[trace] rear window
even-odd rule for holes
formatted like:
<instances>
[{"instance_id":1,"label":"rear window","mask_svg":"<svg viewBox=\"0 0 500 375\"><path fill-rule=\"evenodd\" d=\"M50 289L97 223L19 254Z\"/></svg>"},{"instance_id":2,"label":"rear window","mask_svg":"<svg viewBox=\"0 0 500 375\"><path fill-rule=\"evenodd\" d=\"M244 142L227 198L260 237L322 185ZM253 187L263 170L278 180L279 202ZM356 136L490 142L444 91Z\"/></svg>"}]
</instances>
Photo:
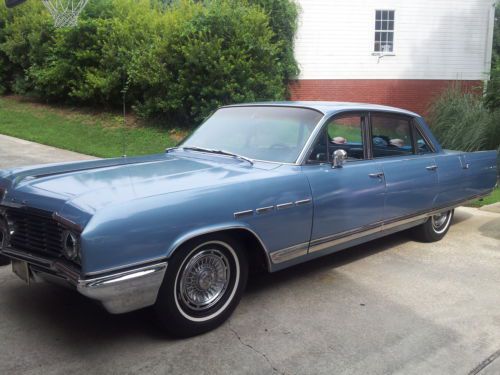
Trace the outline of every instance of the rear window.
<instances>
[{"instance_id":1,"label":"rear window","mask_svg":"<svg viewBox=\"0 0 500 375\"><path fill-rule=\"evenodd\" d=\"M411 128L411 120L405 117L381 114L374 114L371 116L372 132L372 144L373 156L374 158L406 155L410 155L414 153Z\"/></svg>"}]
</instances>

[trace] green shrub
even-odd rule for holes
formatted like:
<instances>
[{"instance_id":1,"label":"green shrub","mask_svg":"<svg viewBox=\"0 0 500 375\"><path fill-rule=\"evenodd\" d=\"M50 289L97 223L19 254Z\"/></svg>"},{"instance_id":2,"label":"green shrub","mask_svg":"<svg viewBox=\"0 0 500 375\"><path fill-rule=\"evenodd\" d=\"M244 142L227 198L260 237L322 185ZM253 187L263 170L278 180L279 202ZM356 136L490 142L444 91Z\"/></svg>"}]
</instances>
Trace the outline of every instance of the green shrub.
<instances>
[{"instance_id":1,"label":"green shrub","mask_svg":"<svg viewBox=\"0 0 500 375\"><path fill-rule=\"evenodd\" d=\"M500 144L500 111L491 111L486 108L481 97L477 94L463 91L460 86L454 86L449 88L438 97L430 109L429 121L434 134L445 148L467 151L499 149Z\"/></svg>"},{"instance_id":2,"label":"green shrub","mask_svg":"<svg viewBox=\"0 0 500 375\"><path fill-rule=\"evenodd\" d=\"M0 50L6 56L8 60L11 82L3 82L4 85L9 83L9 89L14 92L20 94L26 94L33 90L33 83L29 78L27 72L33 66L43 64L49 52L52 38L52 20L46 11L41 2L28 2L22 6L7 11L3 19L5 23L3 43L0 44Z\"/></svg>"},{"instance_id":3,"label":"green shrub","mask_svg":"<svg viewBox=\"0 0 500 375\"><path fill-rule=\"evenodd\" d=\"M183 2L172 7L163 19L162 26L154 44L135 58L131 72L131 87L141 87L144 94L144 101L136 106L138 112L146 116L164 115L181 124L193 120L198 123L215 108L223 104L273 99L281 99L285 97L284 71L279 62L279 44L272 42L273 34L268 25L268 18L260 9L232 1L212 1L205 4L195 4Z\"/></svg>"},{"instance_id":4,"label":"green shrub","mask_svg":"<svg viewBox=\"0 0 500 375\"><path fill-rule=\"evenodd\" d=\"M219 105L247 101L284 99L286 95L287 79L297 74L297 65L293 56L293 42L297 19L297 6L291 0L208 0L199 2L188 0L171 1L157 0L103 0L89 3L75 28L53 29L51 18L40 2L29 2L10 11L2 10L0 28L0 90L9 90L21 94L34 94L47 101L119 107L125 92L127 105L133 106L140 115L147 117L165 117L182 125L200 121Z\"/></svg>"}]
</instances>

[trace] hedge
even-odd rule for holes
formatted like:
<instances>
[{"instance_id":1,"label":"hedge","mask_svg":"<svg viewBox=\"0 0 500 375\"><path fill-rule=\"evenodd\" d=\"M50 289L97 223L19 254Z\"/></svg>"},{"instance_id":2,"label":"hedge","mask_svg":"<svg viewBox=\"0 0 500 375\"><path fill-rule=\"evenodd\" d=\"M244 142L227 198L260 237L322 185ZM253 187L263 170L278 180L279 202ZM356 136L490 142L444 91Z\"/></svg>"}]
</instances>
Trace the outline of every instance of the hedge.
<instances>
[{"instance_id":1,"label":"hedge","mask_svg":"<svg viewBox=\"0 0 500 375\"><path fill-rule=\"evenodd\" d=\"M0 92L11 92L23 95L34 95L48 102L67 103L81 105L118 107L122 104L122 97L141 116L166 118L168 123L178 126L189 126L199 122L218 106L237 102L286 99L287 93L287 80L299 72L293 53L293 39L295 34L298 10L296 3L289 0L213 0L207 1L117 0L101 0L88 3L76 28L54 29L49 15L40 1L30 1L12 10L0 7Z\"/></svg>"}]
</instances>

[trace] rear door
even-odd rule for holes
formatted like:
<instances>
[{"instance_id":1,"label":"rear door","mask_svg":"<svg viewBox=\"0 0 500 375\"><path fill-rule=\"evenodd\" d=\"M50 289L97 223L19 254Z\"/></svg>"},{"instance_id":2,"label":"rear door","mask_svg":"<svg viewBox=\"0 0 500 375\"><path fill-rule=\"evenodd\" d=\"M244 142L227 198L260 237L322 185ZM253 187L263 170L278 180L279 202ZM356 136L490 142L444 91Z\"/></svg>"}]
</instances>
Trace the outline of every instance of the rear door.
<instances>
[{"instance_id":1,"label":"rear door","mask_svg":"<svg viewBox=\"0 0 500 375\"><path fill-rule=\"evenodd\" d=\"M372 112L370 116L371 132L371 146L373 159L381 165L384 174L386 189L384 208L384 221L391 221L418 213L432 208L437 195L438 183L437 166L433 153L420 149L412 118L402 115L380 112Z\"/></svg>"}]
</instances>

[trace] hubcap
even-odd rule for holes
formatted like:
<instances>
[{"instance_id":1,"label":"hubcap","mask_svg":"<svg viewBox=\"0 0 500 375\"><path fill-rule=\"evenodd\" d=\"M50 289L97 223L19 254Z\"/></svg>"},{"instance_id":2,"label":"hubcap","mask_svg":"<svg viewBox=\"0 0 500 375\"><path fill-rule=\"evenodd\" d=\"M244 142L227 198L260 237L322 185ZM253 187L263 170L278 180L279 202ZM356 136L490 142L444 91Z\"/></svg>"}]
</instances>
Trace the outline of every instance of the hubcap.
<instances>
[{"instance_id":1,"label":"hubcap","mask_svg":"<svg viewBox=\"0 0 500 375\"><path fill-rule=\"evenodd\" d=\"M440 231L441 230L446 226L448 217L450 213L448 212L444 213L442 213L432 216L432 223L433 227L436 231Z\"/></svg>"},{"instance_id":2,"label":"hubcap","mask_svg":"<svg viewBox=\"0 0 500 375\"><path fill-rule=\"evenodd\" d=\"M180 295L182 302L191 309L197 311L206 310L215 304L222 298L228 287L230 276L229 262L226 256L219 250L213 249L202 251L195 255L186 265L180 279Z\"/></svg>"}]
</instances>

